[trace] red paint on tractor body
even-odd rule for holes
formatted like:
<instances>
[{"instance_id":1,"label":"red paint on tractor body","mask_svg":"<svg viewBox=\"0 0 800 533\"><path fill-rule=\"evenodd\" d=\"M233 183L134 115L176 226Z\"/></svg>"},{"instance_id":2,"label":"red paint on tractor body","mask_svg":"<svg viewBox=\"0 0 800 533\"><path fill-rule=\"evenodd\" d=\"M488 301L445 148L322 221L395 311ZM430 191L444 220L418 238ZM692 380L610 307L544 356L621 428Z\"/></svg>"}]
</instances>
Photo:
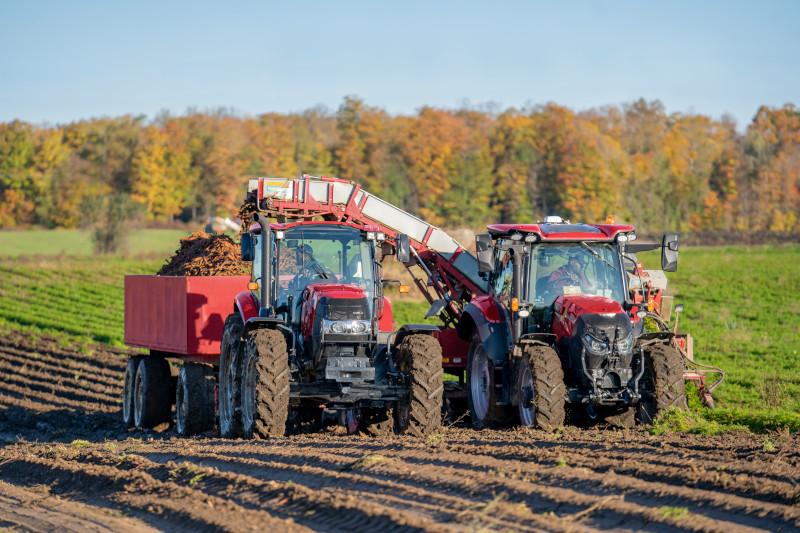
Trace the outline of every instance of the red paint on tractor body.
<instances>
[{"instance_id":1,"label":"red paint on tractor body","mask_svg":"<svg viewBox=\"0 0 800 533\"><path fill-rule=\"evenodd\" d=\"M253 293L248 291L237 294L235 298L235 304L238 309L244 323L246 323L250 318L257 317L259 314L260 305L257 299Z\"/></svg>"},{"instance_id":2,"label":"red paint on tractor body","mask_svg":"<svg viewBox=\"0 0 800 533\"><path fill-rule=\"evenodd\" d=\"M489 295L481 295L472 299L471 302L479 308L482 314L489 322L498 323L500 322L500 315L497 307L497 303L493 297Z\"/></svg>"},{"instance_id":3,"label":"red paint on tractor body","mask_svg":"<svg viewBox=\"0 0 800 533\"><path fill-rule=\"evenodd\" d=\"M553 332L558 339L571 337L577 318L584 314L625 314L622 306L614 300L600 296L590 295L561 295L556 300L554 304Z\"/></svg>"},{"instance_id":4,"label":"red paint on tractor body","mask_svg":"<svg viewBox=\"0 0 800 533\"><path fill-rule=\"evenodd\" d=\"M309 284L303 291L301 313L301 334L304 339L309 339L313 333L315 314L319 304L319 300L324 297L342 299L367 299L366 292L362 288L350 285L320 283L322 284Z\"/></svg>"}]
</instances>

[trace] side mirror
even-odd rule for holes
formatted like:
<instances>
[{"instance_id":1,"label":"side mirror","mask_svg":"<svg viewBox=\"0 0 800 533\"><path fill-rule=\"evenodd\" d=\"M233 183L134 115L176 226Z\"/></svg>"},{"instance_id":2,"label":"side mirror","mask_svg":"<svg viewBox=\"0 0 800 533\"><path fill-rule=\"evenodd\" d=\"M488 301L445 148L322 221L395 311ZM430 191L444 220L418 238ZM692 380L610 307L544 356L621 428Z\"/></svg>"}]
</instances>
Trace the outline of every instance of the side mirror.
<instances>
[{"instance_id":1,"label":"side mirror","mask_svg":"<svg viewBox=\"0 0 800 533\"><path fill-rule=\"evenodd\" d=\"M250 262L254 260L254 239L251 233L246 233L241 236L241 260Z\"/></svg>"},{"instance_id":2,"label":"side mirror","mask_svg":"<svg viewBox=\"0 0 800 533\"><path fill-rule=\"evenodd\" d=\"M489 234L478 234L476 237L476 249L478 262L479 272L491 272L493 269L493 249L491 235Z\"/></svg>"},{"instance_id":3,"label":"side mirror","mask_svg":"<svg viewBox=\"0 0 800 533\"><path fill-rule=\"evenodd\" d=\"M662 270L668 272L675 272L677 269L679 242L678 234L664 234L662 241L662 253L661 262Z\"/></svg>"},{"instance_id":4,"label":"side mirror","mask_svg":"<svg viewBox=\"0 0 800 533\"><path fill-rule=\"evenodd\" d=\"M398 234L395 240L396 254L397 261L404 263L408 263L410 260L410 243L409 238L407 234Z\"/></svg>"}]
</instances>

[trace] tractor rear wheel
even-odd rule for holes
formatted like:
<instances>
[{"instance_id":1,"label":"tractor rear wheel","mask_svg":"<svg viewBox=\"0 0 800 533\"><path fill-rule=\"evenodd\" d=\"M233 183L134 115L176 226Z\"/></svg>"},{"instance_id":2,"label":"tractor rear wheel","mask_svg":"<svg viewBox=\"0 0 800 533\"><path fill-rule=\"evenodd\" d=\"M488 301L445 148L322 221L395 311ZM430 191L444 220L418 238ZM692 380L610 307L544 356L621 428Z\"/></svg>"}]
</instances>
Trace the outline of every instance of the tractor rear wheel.
<instances>
[{"instance_id":1,"label":"tractor rear wheel","mask_svg":"<svg viewBox=\"0 0 800 533\"><path fill-rule=\"evenodd\" d=\"M443 377L441 346L436 338L422 334L412 334L403 338L396 353L396 364L398 369L410 376L411 385L408 403L401 402L394 414L399 433L405 433L419 437L424 437L434 433L440 428L444 386Z\"/></svg>"},{"instance_id":2,"label":"tractor rear wheel","mask_svg":"<svg viewBox=\"0 0 800 533\"><path fill-rule=\"evenodd\" d=\"M673 407L681 409L688 409L685 392L684 367L681 356L677 349L672 346L664 344L656 344L645 348L645 372L643 378L642 392L644 397L638 404L637 417L641 424L651 424L662 417L664 412Z\"/></svg>"},{"instance_id":3,"label":"tractor rear wheel","mask_svg":"<svg viewBox=\"0 0 800 533\"><path fill-rule=\"evenodd\" d=\"M123 401L122 407L123 421L127 426L132 427L136 424L134 415L135 407L135 380L138 366L143 356L132 356L128 359L124 378Z\"/></svg>"},{"instance_id":4,"label":"tractor rear wheel","mask_svg":"<svg viewBox=\"0 0 800 533\"><path fill-rule=\"evenodd\" d=\"M172 401L171 400L172 393L169 364L163 357L150 356L142 358L138 365L135 380L134 393L135 397L134 406L134 422L137 427L146 428L152 428L170 419Z\"/></svg>"},{"instance_id":5,"label":"tractor rear wheel","mask_svg":"<svg viewBox=\"0 0 800 533\"><path fill-rule=\"evenodd\" d=\"M215 381L212 365L197 363L186 363L180 369L176 389L176 430L181 435L186 436L195 434L212 429L214 425L215 405Z\"/></svg>"},{"instance_id":6,"label":"tractor rear wheel","mask_svg":"<svg viewBox=\"0 0 800 533\"><path fill-rule=\"evenodd\" d=\"M241 389L243 358L243 345L242 340L243 322L241 317L237 312L226 317L220 349L219 372L219 417L220 433L223 438L233 438L241 435L242 431L241 404Z\"/></svg>"},{"instance_id":7,"label":"tractor rear wheel","mask_svg":"<svg viewBox=\"0 0 800 533\"><path fill-rule=\"evenodd\" d=\"M289 404L290 378L288 350L283 334L276 330L262 329L249 333L244 351L244 365L242 383L242 416L243 434L247 439L254 436L265 438L283 436L286 432Z\"/></svg>"},{"instance_id":8,"label":"tractor rear wheel","mask_svg":"<svg viewBox=\"0 0 800 533\"><path fill-rule=\"evenodd\" d=\"M519 364L517 376L518 406L521 426L534 427L547 431L553 431L564 424L565 414L565 393L564 376L560 360L557 353L550 347L535 345L525 345L522 350L522 356Z\"/></svg>"},{"instance_id":9,"label":"tractor rear wheel","mask_svg":"<svg viewBox=\"0 0 800 533\"><path fill-rule=\"evenodd\" d=\"M478 333L475 333L472 337L468 353L466 378L467 384L467 401L474 429L482 429L496 425L503 418L501 410L496 403L496 397L494 373L494 366L488 356Z\"/></svg>"}]
</instances>

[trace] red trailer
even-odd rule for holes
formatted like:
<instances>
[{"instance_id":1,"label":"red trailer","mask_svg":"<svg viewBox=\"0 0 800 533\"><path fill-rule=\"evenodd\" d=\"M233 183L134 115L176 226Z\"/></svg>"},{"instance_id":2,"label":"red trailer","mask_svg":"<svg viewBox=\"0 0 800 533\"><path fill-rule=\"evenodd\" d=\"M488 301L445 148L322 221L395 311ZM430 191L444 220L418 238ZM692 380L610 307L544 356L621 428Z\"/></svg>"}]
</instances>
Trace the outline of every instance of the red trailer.
<instances>
[{"instance_id":1,"label":"red trailer","mask_svg":"<svg viewBox=\"0 0 800 533\"><path fill-rule=\"evenodd\" d=\"M125 306L124 339L126 345L148 349L150 354L130 357L125 376L123 407L124 421L132 426L152 427L169 420L173 401L178 397L177 408L181 409L180 395L197 395L204 408L197 410L196 417L188 416L189 422L199 427L214 427L215 391L214 369L218 364L225 317L230 314L235 296L247 288L249 276L176 276L132 275L125 277ZM176 380L171 379L167 358L180 360L184 363Z\"/></svg>"}]
</instances>

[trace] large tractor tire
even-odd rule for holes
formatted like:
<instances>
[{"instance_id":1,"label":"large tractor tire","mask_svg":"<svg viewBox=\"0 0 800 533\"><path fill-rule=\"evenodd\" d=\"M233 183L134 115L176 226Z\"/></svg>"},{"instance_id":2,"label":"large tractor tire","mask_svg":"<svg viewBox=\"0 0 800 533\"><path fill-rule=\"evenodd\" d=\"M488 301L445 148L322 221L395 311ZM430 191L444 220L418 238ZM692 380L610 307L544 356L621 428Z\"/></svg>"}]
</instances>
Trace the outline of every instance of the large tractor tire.
<instances>
[{"instance_id":1,"label":"large tractor tire","mask_svg":"<svg viewBox=\"0 0 800 533\"><path fill-rule=\"evenodd\" d=\"M135 380L134 422L136 427L151 428L170 420L172 401L172 391L169 364L163 357L142 357L138 365Z\"/></svg>"},{"instance_id":2,"label":"large tractor tire","mask_svg":"<svg viewBox=\"0 0 800 533\"><path fill-rule=\"evenodd\" d=\"M642 379L642 390L644 398L638 404L637 415L638 421L643 424L652 424L655 420L660 419L667 410L673 407L681 409L688 409L685 392L684 367L681 355L675 347L664 344L656 344L645 348L645 372Z\"/></svg>"},{"instance_id":3,"label":"large tractor tire","mask_svg":"<svg viewBox=\"0 0 800 533\"><path fill-rule=\"evenodd\" d=\"M181 368L178 376L176 390L176 429L179 434L185 436L192 435L213 429L215 418L215 381L213 367L207 364L195 363L185 363Z\"/></svg>"},{"instance_id":4,"label":"large tractor tire","mask_svg":"<svg viewBox=\"0 0 800 533\"><path fill-rule=\"evenodd\" d=\"M467 387L467 402L474 429L488 428L496 425L504 420L504 411L497 405L494 372L494 366L487 353L478 333L475 333L472 337L468 353L466 377Z\"/></svg>"},{"instance_id":5,"label":"large tractor tire","mask_svg":"<svg viewBox=\"0 0 800 533\"><path fill-rule=\"evenodd\" d=\"M241 397L241 391L243 360L243 344L242 340L243 322L241 316L237 313L233 313L226 318L220 350L219 371L219 417L220 433L223 438L231 438L241 436L242 432Z\"/></svg>"},{"instance_id":6,"label":"large tractor tire","mask_svg":"<svg viewBox=\"0 0 800 533\"><path fill-rule=\"evenodd\" d=\"M136 424L134 415L135 407L135 389L136 375L142 356L132 356L128 359L124 378L123 401L122 407L123 421L127 426L132 427Z\"/></svg>"},{"instance_id":7,"label":"large tractor tire","mask_svg":"<svg viewBox=\"0 0 800 533\"><path fill-rule=\"evenodd\" d=\"M533 427L551 432L564 425L565 413L566 391L564 383L564 375L558 355L551 347L535 345L525 345L522 350L522 356L518 366L517 379L518 408L519 412L520 424L526 427Z\"/></svg>"},{"instance_id":8,"label":"large tractor tire","mask_svg":"<svg viewBox=\"0 0 800 533\"><path fill-rule=\"evenodd\" d=\"M409 375L411 384L408 403L402 402L395 411L396 425L399 433L422 437L430 435L438 431L441 425L441 414L444 390L441 347L437 339L429 335L413 334L403 338L396 353L396 365L399 370Z\"/></svg>"},{"instance_id":9,"label":"large tractor tire","mask_svg":"<svg viewBox=\"0 0 800 533\"><path fill-rule=\"evenodd\" d=\"M247 438L256 437L266 438L283 436L286 432L289 404L290 376L288 350L284 336L277 330L263 329L254 331L248 334L244 354L244 364L242 384L242 414L243 436Z\"/></svg>"}]
</instances>

